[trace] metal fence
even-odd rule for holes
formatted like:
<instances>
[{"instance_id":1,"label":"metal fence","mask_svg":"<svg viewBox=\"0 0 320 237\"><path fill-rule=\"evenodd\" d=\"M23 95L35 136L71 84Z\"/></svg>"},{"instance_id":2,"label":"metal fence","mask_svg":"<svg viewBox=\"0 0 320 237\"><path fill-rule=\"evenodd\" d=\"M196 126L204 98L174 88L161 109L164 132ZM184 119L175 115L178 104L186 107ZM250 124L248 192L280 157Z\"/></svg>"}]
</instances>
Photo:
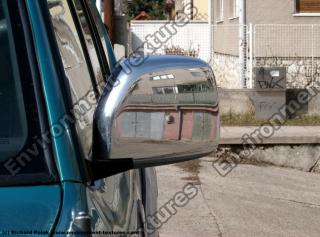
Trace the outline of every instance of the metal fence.
<instances>
[{"instance_id":1,"label":"metal fence","mask_svg":"<svg viewBox=\"0 0 320 237\"><path fill-rule=\"evenodd\" d=\"M166 21L131 21L131 45L133 52L144 43L152 36L153 37L161 32L160 35L167 38L153 54L164 54L185 55L197 57L211 64L218 80L218 86L223 87L231 87L236 88L240 87L240 77L242 69L239 59L239 25L231 25L227 26L213 25L212 34L210 37L210 30L208 22L202 21L192 21L182 27L178 27L176 34L169 34L164 28L168 22ZM147 43L144 47L144 52L148 54ZM212 60L213 49L215 49L215 56Z\"/></svg>"},{"instance_id":2,"label":"metal fence","mask_svg":"<svg viewBox=\"0 0 320 237\"><path fill-rule=\"evenodd\" d=\"M240 56L242 53L246 59L248 55L248 51L247 42L249 41L248 34L245 34L244 41L240 41L240 25L213 25L213 32L214 38L213 40L214 54L212 66L219 86L225 88L241 88L241 81L240 79L242 74L245 76L244 80L247 81L248 79L248 66L247 68L248 62L245 60L241 63ZM245 33L247 30L247 26L242 26Z\"/></svg>"},{"instance_id":3,"label":"metal fence","mask_svg":"<svg viewBox=\"0 0 320 237\"><path fill-rule=\"evenodd\" d=\"M221 87L230 88L241 88L240 78L241 71L245 73L246 88L255 88L255 68L284 68L286 72L286 88L304 88L316 86L315 82L320 81L320 25L278 24L258 24L253 26L251 25L245 26L246 34L246 40L242 45L239 40L239 25L214 25L214 62L213 66L218 83ZM242 49L245 55L244 62L240 63L239 53Z\"/></svg>"},{"instance_id":4,"label":"metal fence","mask_svg":"<svg viewBox=\"0 0 320 237\"><path fill-rule=\"evenodd\" d=\"M163 33L163 29L168 22L164 21L131 21L131 44L133 51L147 41L148 36L161 35L163 39L160 46L154 53L157 54L168 54L189 55L200 58L208 62L212 65L219 86L225 88L242 88L241 79L241 75L244 76L246 87L251 88L255 87L255 68L265 68L280 67L285 68L287 84L286 88L303 88L315 86L315 82L320 81L320 25L313 25L307 24L303 25L293 24L262 24L242 26L245 32L244 40L240 40L240 26L223 24L213 25L213 34L210 38L210 30L207 22L190 22L182 27L178 27L176 33L172 34ZM143 49L147 53L147 44ZM213 60L210 60L213 53Z\"/></svg>"},{"instance_id":5,"label":"metal fence","mask_svg":"<svg viewBox=\"0 0 320 237\"><path fill-rule=\"evenodd\" d=\"M151 39L149 37L157 37L157 41L159 41L160 45L154 54L169 54L188 55L198 57L208 62L211 58L210 40L211 40L208 22L200 21L194 21L190 22L183 26L175 26L173 30L170 22L166 21L131 21L131 42L132 50L134 51L144 43ZM147 43L144 47L144 52L148 54Z\"/></svg>"},{"instance_id":6,"label":"metal fence","mask_svg":"<svg viewBox=\"0 0 320 237\"><path fill-rule=\"evenodd\" d=\"M254 67L282 67L286 68L287 88L303 88L315 86L315 82L320 80L320 25L288 25L281 24L277 25L273 24L263 24L259 25L255 25L253 34L254 50Z\"/></svg>"}]
</instances>

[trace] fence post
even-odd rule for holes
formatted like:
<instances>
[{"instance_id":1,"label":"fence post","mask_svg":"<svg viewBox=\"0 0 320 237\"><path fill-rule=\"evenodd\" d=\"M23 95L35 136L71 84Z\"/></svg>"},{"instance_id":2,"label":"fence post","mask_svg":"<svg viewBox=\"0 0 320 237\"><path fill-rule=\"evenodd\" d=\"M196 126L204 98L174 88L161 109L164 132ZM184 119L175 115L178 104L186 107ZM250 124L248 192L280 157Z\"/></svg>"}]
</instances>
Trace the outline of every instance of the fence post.
<instances>
[{"instance_id":1,"label":"fence post","mask_svg":"<svg viewBox=\"0 0 320 237\"><path fill-rule=\"evenodd\" d=\"M240 83L242 88L246 88L246 61L247 59L245 54L246 54L246 8L246 4L245 0L240 0L240 7L239 26L239 52L240 72Z\"/></svg>"},{"instance_id":2,"label":"fence post","mask_svg":"<svg viewBox=\"0 0 320 237\"><path fill-rule=\"evenodd\" d=\"M314 39L315 41L314 37L315 39L314 29L314 25L312 25L312 51L311 49L312 54L311 65L312 63L311 68L312 77L311 80L312 78L312 83L311 84L313 88L315 84L314 82L315 78L314 77L315 73L314 68L315 67L314 62L314 46L315 48L314 42L315 44Z\"/></svg>"},{"instance_id":3,"label":"fence post","mask_svg":"<svg viewBox=\"0 0 320 237\"><path fill-rule=\"evenodd\" d=\"M212 15L212 1L210 0L208 0L208 19L209 35L209 48L210 56L209 61L210 59L210 64L214 63L213 62L213 32Z\"/></svg>"},{"instance_id":4,"label":"fence post","mask_svg":"<svg viewBox=\"0 0 320 237\"><path fill-rule=\"evenodd\" d=\"M252 23L250 23L249 28L249 77L250 83L250 87L252 90L254 86L253 79L253 56L254 58L253 51L253 46L254 34L253 27Z\"/></svg>"}]
</instances>

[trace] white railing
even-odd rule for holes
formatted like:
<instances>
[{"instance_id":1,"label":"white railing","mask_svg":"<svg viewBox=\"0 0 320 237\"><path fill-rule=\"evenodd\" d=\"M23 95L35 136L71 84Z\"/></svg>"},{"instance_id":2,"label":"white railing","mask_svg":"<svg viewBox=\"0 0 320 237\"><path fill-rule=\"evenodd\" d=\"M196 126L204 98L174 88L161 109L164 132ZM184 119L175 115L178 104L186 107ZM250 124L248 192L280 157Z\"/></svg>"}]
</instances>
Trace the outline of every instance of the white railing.
<instances>
[{"instance_id":1,"label":"white railing","mask_svg":"<svg viewBox=\"0 0 320 237\"><path fill-rule=\"evenodd\" d=\"M202 21L193 21L188 23L183 26L172 26L173 22L163 21L131 21L131 45L133 51L139 47L144 43L151 41L156 37L156 43L157 48L153 54L166 54L166 52L172 52L176 49L177 53L182 51L187 52L196 52L196 56L200 58L205 61L209 62L211 57L210 54L210 40L211 40L208 22ZM149 44L144 44L144 52L147 53L151 50L147 48Z\"/></svg>"}]
</instances>

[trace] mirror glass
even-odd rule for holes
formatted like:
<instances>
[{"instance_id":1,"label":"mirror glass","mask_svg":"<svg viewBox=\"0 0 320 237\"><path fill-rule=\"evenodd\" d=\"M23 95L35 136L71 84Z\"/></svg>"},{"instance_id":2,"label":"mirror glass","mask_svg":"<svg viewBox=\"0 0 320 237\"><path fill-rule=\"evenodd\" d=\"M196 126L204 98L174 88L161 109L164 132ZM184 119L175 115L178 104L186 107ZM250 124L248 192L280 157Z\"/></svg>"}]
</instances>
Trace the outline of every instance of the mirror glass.
<instances>
[{"instance_id":1,"label":"mirror glass","mask_svg":"<svg viewBox=\"0 0 320 237\"><path fill-rule=\"evenodd\" d=\"M207 68L189 68L187 69L178 69L146 74L140 77L128 90L124 100L118 108L113 121L112 126L111 153L109 158L132 158L139 159L157 157L166 157L190 155L194 155L215 150L218 143L219 130L218 101L218 94L214 78L211 69Z\"/></svg>"}]
</instances>

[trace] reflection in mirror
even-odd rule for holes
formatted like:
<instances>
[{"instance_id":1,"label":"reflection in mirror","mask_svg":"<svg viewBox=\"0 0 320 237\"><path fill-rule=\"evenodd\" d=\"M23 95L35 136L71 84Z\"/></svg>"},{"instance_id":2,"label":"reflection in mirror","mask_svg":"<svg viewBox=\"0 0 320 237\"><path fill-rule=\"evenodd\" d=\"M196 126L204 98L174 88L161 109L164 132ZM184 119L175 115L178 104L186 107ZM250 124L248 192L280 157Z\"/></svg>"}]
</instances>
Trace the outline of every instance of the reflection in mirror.
<instances>
[{"instance_id":1,"label":"reflection in mirror","mask_svg":"<svg viewBox=\"0 0 320 237\"><path fill-rule=\"evenodd\" d=\"M213 151L218 142L219 130L218 105L218 95L212 71L208 68L182 68L143 75L133 84L127 94L125 99L115 115L115 119L112 126L112 139L111 154L110 158L133 158L137 159L157 157L171 157L175 155L195 155L200 152Z\"/></svg>"}]
</instances>

